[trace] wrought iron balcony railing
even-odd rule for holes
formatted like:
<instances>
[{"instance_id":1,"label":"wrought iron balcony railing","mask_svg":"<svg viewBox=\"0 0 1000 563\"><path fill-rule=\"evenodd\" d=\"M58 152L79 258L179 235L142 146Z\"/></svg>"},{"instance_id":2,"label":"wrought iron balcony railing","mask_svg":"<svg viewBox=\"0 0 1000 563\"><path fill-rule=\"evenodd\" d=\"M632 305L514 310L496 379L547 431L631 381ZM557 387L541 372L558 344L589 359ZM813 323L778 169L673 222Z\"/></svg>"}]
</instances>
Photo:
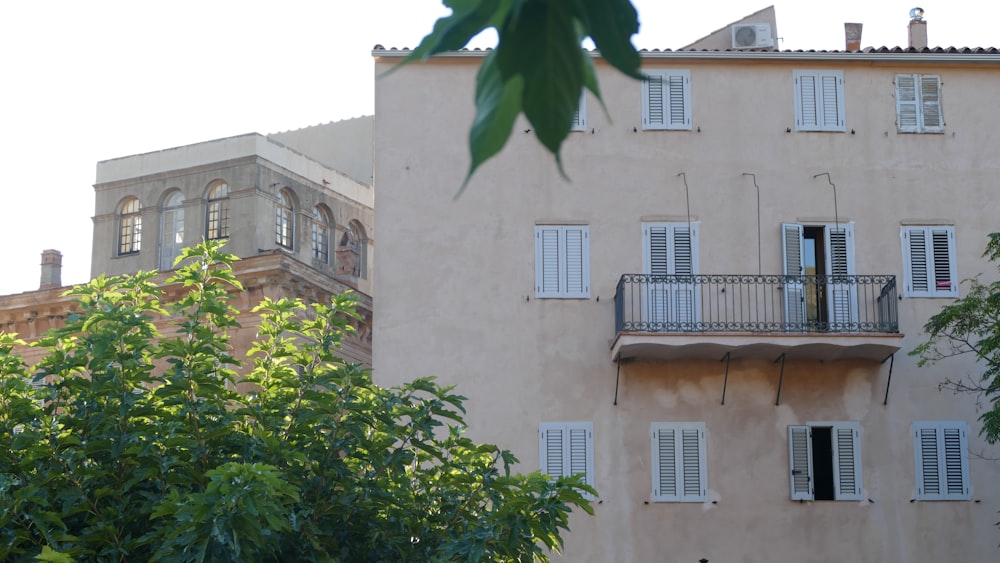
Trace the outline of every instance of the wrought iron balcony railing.
<instances>
[{"instance_id":1,"label":"wrought iron balcony railing","mask_svg":"<svg viewBox=\"0 0 1000 563\"><path fill-rule=\"evenodd\" d=\"M697 332L776 333L898 333L897 292L895 275L805 276L725 274L702 275L664 275L624 274L619 281L615 297L615 333L628 332L688 333Z\"/></svg>"}]
</instances>

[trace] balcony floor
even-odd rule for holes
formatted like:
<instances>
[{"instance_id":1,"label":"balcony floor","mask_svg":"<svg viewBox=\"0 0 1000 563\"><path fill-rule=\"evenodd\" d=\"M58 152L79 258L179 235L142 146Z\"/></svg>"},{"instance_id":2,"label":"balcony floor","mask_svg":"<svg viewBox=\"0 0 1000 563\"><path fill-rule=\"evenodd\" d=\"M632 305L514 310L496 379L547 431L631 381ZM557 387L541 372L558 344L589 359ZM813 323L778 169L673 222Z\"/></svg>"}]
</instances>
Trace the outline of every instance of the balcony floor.
<instances>
[{"instance_id":1,"label":"balcony floor","mask_svg":"<svg viewBox=\"0 0 1000 563\"><path fill-rule=\"evenodd\" d=\"M900 333L795 333L664 333L622 332L617 335L611 344L611 361L634 359L658 361L669 360L698 359L721 360L728 352L731 359L759 359L774 360L784 354L787 359L803 359L824 361L851 360L883 361L900 349L904 335Z\"/></svg>"}]
</instances>

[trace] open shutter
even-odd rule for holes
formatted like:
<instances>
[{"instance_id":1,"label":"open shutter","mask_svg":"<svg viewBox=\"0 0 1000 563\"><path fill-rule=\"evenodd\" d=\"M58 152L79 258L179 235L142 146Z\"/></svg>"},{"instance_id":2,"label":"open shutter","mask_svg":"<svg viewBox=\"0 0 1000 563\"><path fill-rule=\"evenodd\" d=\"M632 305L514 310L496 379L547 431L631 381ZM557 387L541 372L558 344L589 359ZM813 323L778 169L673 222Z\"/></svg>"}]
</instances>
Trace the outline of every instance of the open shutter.
<instances>
[{"instance_id":1,"label":"open shutter","mask_svg":"<svg viewBox=\"0 0 1000 563\"><path fill-rule=\"evenodd\" d=\"M919 111L917 95L917 75L907 74L896 75L896 92L897 126L899 132L904 133L912 133L919 132L920 128L919 119Z\"/></svg>"},{"instance_id":2,"label":"open shutter","mask_svg":"<svg viewBox=\"0 0 1000 563\"><path fill-rule=\"evenodd\" d=\"M812 477L813 473L811 434L809 426L801 425L790 425L788 429L788 433L790 493L791 500L814 500Z\"/></svg>"},{"instance_id":3,"label":"open shutter","mask_svg":"<svg viewBox=\"0 0 1000 563\"><path fill-rule=\"evenodd\" d=\"M707 498L707 479L705 429L704 423L653 423L651 432L652 446L651 454L652 464L652 501L657 502L704 502Z\"/></svg>"},{"instance_id":4,"label":"open shutter","mask_svg":"<svg viewBox=\"0 0 1000 563\"><path fill-rule=\"evenodd\" d=\"M857 288L855 282L853 224L843 224L839 225L828 225L824 230L827 251L826 256L828 277L827 298L830 328L835 331L848 331L853 329L858 320Z\"/></svg>"},{"instance_id":5,"label":"open shutter","mask_svg":"<svg viewBox=\"0 0 1000 563\"><path fill-rule=\"evenodd\" d=\"M783 288L784 294L784 318L786 325L786 330L795 331L804 330L806 319L805 290L803 280L804 266L802 250L802 226L798 224L782 224L783 273L786 277Z\"/></svg>"},{"instance_id":6,"label":"open shutter","mask_svg":"<svg viewBox=\"0 0 1000 563\"><path fill-rule=\"evenodd\" d=\"M691 129L690 72L685 70L655 70L649 72L643 82L642 94L643 98L643 129L660 129L687 130Z\"/></svg>"},{"instance_id":7,"label":"open shutter","mask_svg":"<svg viewBox=\"0 0 1000 563\"><path fill-rule=\"evenodd\" d=\"M917 480L917 498L921 500L967 500L971 498L968 468L967 424L963 422L915 422L913 426L914 434L915 464Z\"/></svg>"},{"instance_id":8,"label":"open shutter","mask_svg":"<svg viewBox=\"0 0 1000 563\"><path fill-rule=\"evenodd\" d=\"M957 296L957 267L953 258L955 254L954 229L950 227L942 227L938 228L929 228L932 247L934 293L941 296Z\"/></svg>"},{"instance_id":9,"label":"open shutter","mask_svg":"<svg viewBox=\"0 0 1000 563\"><path fill-rule=\"evenodd\" d=\"M856 424L839 424L832 427L834 470L834 476L835 496L836 500L863 500L862 485L860 442L860 427Z\"/></svg>"},{"instance_id":10,"label":"open shutter","mask_svg":"<svg viewBox=\"0 0 1000 563\"><path fill-rule=\"evenodd\" d=\"M944 125L943 121L940 91L941 91L940 77L936 75L920 75L919 77L922 130L929 133L938 133L943 132Z\"/></svg>"},{"instance_id":11,"label":"open shutter","mask_svg":"<svg viewBox=\"0 0 1000 563\"><path fill-rule=\"evenodd\" d=\"M578 131L583 131L587 129L587 111L586 96L585 92L582 92L579 101L578 106L573 115L573 120L571 124L571 130Z\"/></svg>"}]
</instances>

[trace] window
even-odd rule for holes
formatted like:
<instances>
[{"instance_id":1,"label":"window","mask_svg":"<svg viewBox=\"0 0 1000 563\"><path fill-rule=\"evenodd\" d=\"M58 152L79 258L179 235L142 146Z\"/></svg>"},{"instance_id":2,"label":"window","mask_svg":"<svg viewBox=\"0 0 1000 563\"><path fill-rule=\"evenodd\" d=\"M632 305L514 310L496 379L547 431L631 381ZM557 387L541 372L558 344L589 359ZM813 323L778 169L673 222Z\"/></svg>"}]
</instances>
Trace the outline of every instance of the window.
<instances>
[{"instance_id":1,"label":"window","mask_svg":"<svg viewBox=\"0 0 1000 563\"><path fill-rule=\"evenodd\" d=\"M698 271L697 247L698 233L697 223L657 223L643 223L644 259L644 272L647 276L646 317L650 323L649 330L691 330L699 319L700 302L697 298L698 288L694 277Z\"/></svg>"},{"instance_id":2,"label":"window","mask_svg":"<svg viewBox=\"0 0 1000 563\"><path fill-rule=\"evenodd\" d=\"M338 265L337 270L339 274L349 275L358 278L365 278L367 271L367 258L366 254L367 240L364 229L358 221L351 221L339 242L337 255Z\"/></svg>"},{"instance_id":3,"label":"window","mask_svg":"<svg viewBox=\"0 0 1000 563\"><path fill-rule=\"evenodd\" d=\"M536 262L535 267L536 289L536 298L589 298L589 227L580 225L555 226L537 225L535 229Z\"/></svg>"},{"instance_id":4,"label":"window","mask_svg":"<svg viewBox=\"0 0 1000 563\"><path fill-rule=\"evenodd\" d=\"M275 240L276 244L288 249L293 249L293 209L290 196L283 190L278 193L278 197L276 205L276 221Z\"/></svg>"},{"instance_id":5,"label":"window","mask_svg":"<svg viewBox=\"0 0 1000 563\"><path fill-rule=\"evenodd\" d=\"M941 84L940 77L936 75L902 74L897 74L895 78L897 119L898 133L943 133L943 122L941 102Z\"/></svg>"},{"instance_id":6,"label":"window","mask_svg":"<svg viewBox=\"0 0 1000 563\"><path fill-rule=\"evenodd\" d=\"M643 130L691 130L690 72L686 70L648 70L642 84L642 96Z\"/></svg>"},{"instance_id":7,"label":"window","mask_svg":"<svg viewBox=\"0 0 1000 563\"><path fill-rule=\"evenodd\" d=\"M539 428L539 445L540 463L542 472L554 478L584 473L586 483L594 487L593 430L593 424L589 422L568 422L566 423L540 423Z\"/></svg>"},{"instance_id":8,"label":"window","mask_svg":"<svg viewBox=\"0 0 1000 563\"><path fill-rule=\"evenodd\" d=\"M121 203L119 214L119 222L118 255L121 256L138 253L141 246L141 230L142 224L141 209L141 205L138 199L134 197L129 197Z\"/></svg>"},{"instance_id":9,"label":"window","mask_svg":"<svg viewBox=\"0 0 1000 563\"><path fill-rule=\"evenodd\" d=\"M787 330L801 331L806 329L844 331L858 329L858 311L857 288L850 278L855 275L853 223L816 225L782 224L783 261L785 280L783 295L785 310L784 320Z\"/></svg>"},{"instance_id":10,"label":"window","mask_svg":"<svg viewBox=\"0 0 1000 563\"><path fill-rule=\"evenodd\" d=\"M705 422L688 422L686 423L655 423L651 424L652 450L652 502L703 502L707 500L707 479L706 456Z\"/></svg>"},{"instance_id":11,"label":"window","mask_svg":"<svg viewBox=\"0 0 1000 563\"><path fill-rule=\"evenodd\" d=\"M845 131L843 76L843 71L794 71L793 76L795 91L796 131Z\"/></svg>"},{"instance_id":12,"label":"window","mask_svg":"<svg viewBox=\"0 0 1000 563\"><path fill-rule=\"evenodd\" d=\"M179 191L173 191L167 198L164 204L162 216L160 256L160 270L165 271L173 269L175 258L180 255L184 242L184 221L183 194Z\"/></svg>"},{"instance_id":13,"label":"window","mask_svg":"<svg viewBox=\"0 0 1000 563\"><path fill-rule=\"evenodd\" d=\"M966 422L922 421L913 423L916 481L917 479L917 500L969 500L971 496L969 477L967 433L968 429Z\"/></svg>"},{"instance_id":14,"label":"window","mask_svg":"<svg viewBox=\"0 0 1000 563\"><path fill-rule=\"evenodd\" d=\"M958 288L954 226L904 226L901 230L902 248L904 267L904 297L958 297Z\"/></svg>"},{"instance_id":15,"label":"window","mask_svg":"<svg viewBox=\"0 0 1000 563\"><path fill-rule=\"evenodd\" d=\"M581 93L577 110L573 113L573 120L571 126L571 131L585 131L587 128L587 111L586 96L585 91Z\"/></svg>"},{"instance_id":16,"label":"window","mask_svg":"<svg viewBox=\"0 0 1000 563\"><path fill-rule=\"evenodd\" d=\"M857 422L818 422L805 425L788 426L788 440L790 471L790 491L792 500L863 500L860 446L860 428Z\"/></svg>"},{"instance_id":17,"label":"window","mask_svg":"<svg viewBox=\"0 0 1000 563\"><path fill-rule=\"evenodd\" d=\"M330 223L329 214L322 205L318 205L313 210L314 217L311 226L311 246L313 259L321 262L324 264L329 264L329 243Z\"/></svg>"},{"instance_id":18,"label":"window","mask_svg":"<svg viewBox=\"0 0 1000 563\"><path fill-rule=\"evenodd\" d=\"M206 238L210 240L224 239L229 237L229 193L228 184L221 181L214 183L209 191L206 221Z\"/></svg>"}]
</instances>

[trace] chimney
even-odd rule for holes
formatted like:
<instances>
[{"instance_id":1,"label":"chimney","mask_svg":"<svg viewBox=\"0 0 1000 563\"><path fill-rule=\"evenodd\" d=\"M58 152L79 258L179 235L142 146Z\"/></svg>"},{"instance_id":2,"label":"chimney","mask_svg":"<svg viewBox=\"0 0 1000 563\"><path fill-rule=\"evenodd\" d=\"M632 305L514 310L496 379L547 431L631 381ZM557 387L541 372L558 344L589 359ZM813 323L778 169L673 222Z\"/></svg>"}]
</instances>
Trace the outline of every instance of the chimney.
<instances>
[{"instance_id":1,"label":"chimney","mask_svg":"<svg viewBox=\"0 0 1000 563\"><path fill-rule=\"evenodd\" d=\"M845 28L846 50L849 51L861 51L861 40L863 23L845 23Z\"/></svg>"},{"instance_id":2,"label":"chimney","mask_svg":"<svg viewBox=\"0 0 1000 563\"><path fill-rule=\"evenodd\" d=\"M48 249L42 252L40 288L42 290L62 287L61 277L62 255L58 250Z\"/></svg>"},{"instance_id":3,"label":"chimney","mask_svg":"<svg viewBox=\"0 0 1000 563\"><path fill-rule=\"evenodd\" d=\"M917 7L910 10L910 21L908 31L909 47L917 49L922 49L928 47L928 41L926 21L923 20L924 9Z\"/></svg>"}]
</instances>

